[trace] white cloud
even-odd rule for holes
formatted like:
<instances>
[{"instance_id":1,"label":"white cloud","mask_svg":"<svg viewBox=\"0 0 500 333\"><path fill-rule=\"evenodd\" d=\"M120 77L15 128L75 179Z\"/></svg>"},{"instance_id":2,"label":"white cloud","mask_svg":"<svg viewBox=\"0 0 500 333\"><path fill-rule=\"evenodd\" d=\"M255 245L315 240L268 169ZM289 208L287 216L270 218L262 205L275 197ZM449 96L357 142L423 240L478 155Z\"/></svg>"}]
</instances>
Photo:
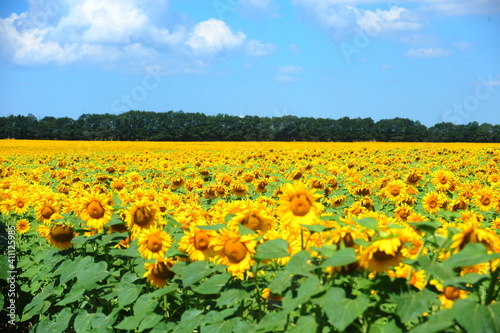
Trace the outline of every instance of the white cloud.
<instances>
[{"instance_id":1,"label":"white cloud","mask_svg":"<svg viewBox=\"0 0 500 333\"><path fill-rule=\"evenodd\" d=\"M444 57L449 56L450 52L444 49L440 48L419 48L417 49L411 49L406 52L406 56L411 57L417 57L421 58L426 57Z\"/></svg>"},{"instance_id":2,"label":"white cloud","mask_svg":"<svg viewBox=\"0 0 500 333\"><path fill-rule=\"evenodd\" d=\"M186 43L192 50L196 54L207 54L220 52L224 49L231 49L242 45L246 38L245 34L241 32L233 33L223 20L212 19L201 22L195 26Z\"/></svg>"},{"instance_id":3,"label":"white cloud","mask_svg":"<svg viewBox=\"0 0 500 333\"><path fill-rule=\"evenodd\" d=\"M414 31L422 28L422 23L415 21L418 19L410 11L404 8L394 6L387 10L376 9L375 11L365 10L355 10L357 17L357 23L360 28L365 31L376 31L380 32L389 31Z\"/></svg>"},{"instance_id":4,"label":"white cloud","mask_svg":"<svg viewBox=\"0 0 500 333\"><path fill-rule=\"evenodd\" d=\"M303 72L303 68L300 66L294 66L290 65L292 66L286 66L278 67L277 69L277 73L282 74L299 74Z\"/></svg>"},{"instance_id":5,"label":"white cloud","mask_svg":"<svg viewBox=\"0 0 500 333\"><path fill-rule=\"evenodd\" d=\"M50 0L46 1L31 0L29 10L20 14L12 14L6 18L0 18L0 54L10 62L21 65L38 65L51 64L64 65L77 62L83 62L102 65L107 68L120 67L125 68L138 67L137 64L162 65L173 70L183 70L178 67L196 67L195 60L206 56L214 60L217 53L235 50L252 57L264 56L273 52L275 48L272 44L248 38L242 31L233 32L222 20L210 19L191 26L186 19L178 15L166 13L167 0Z\"/></svg>"},{"instance_id":6,"label":"white cloud","mask_svg":"<svg viewBox=\"0 0 500 333\"><path fill-rule=\"evenodd\" d=\"M276 48L273 44L269 43L265 43L261 41L257 40L251 40L247 42L245 46L247 54L254 57L260 57L265 56L275 51L277 49Z\"/></svg>"}]
</instances>

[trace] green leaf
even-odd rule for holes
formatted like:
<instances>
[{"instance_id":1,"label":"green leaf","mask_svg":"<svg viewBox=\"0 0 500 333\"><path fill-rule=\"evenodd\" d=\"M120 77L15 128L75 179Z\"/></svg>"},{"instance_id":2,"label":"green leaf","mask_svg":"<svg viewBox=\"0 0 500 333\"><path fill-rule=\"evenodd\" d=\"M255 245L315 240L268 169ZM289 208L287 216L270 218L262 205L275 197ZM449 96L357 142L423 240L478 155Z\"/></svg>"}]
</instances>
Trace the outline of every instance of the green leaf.
<instances>
[{"instance_id":1,"label":"green leaf","mask_svg":"<svg viewBox=\"0 0 500 333\"><path fill-rule=\"evenodd\" d=\"M272 332L283 331L287 320L286 312L282 311L278 312L271 312L266 314L259 323L257 327L256 331L261 332Z\"/></svg>"},{"instance_id":2,"label":"green leaf","mask_svg":"<svg viewBox=\"0 0 500 333\"><path fill-rule=\"evenodd\" d=\"M223 321L216 323L207 325L202 327L201 332L206 333L232 333L233 331L232 323L229 321Z\"/></svg>"},{"instance_id":3,"label":"green leaf","mask_svg":"<svg viewBox=\"0 0 500 333\"><path fill-rule=\"evenodd\" d=\"M424 288L421 292L414 292L406 293L398 295L392 295L391 300L396 303L396 314L398 315L402 322L407 322L415 319L422 315L425 312L429 311L430 306L430 302L437 299L437 295L431 291Z\"/></svg>"},{"instance_id":4,"label":"green leaf","mask_svg":"<svg viewBox=\"0 0 500 333\"><path fill-rule=\"evenodd\" d=\"M182 278L183 286L186 287L190 286L190 285L199 281L210 274L213 271L209 267L207 261L197 261L189 264L186 268L182 274Z\"/></svg>"},{"instance_id":5,"label":"green leaf","mask_svg":"<svg viewBox=\"0 0 500 333\"><path fill-rule=\"evenodd\" d=\"M81 309L78 313L74 321L74 328L77 333L85 333L89 331L89 327L92 319L92 315L88 313L85 309Z\"/></svg>"},{"instance_id":6,"label":"green leaf","mask_svg":"<svg viewBox=\"0 0 500 333\"><path fill-rule=\"evenodd\" d=\"M214 276L209 278L203 282L196 288L195 287L194 291L201 294L218 294L220 291L227 283L231 277L231 273L225 272L223 273L218 275L214 275Z\"/></svg>"},{"instance_id":7,"label":"green leaf","mask_svg":"<svg viewBox=\"0 0 500 333\"><path fill-rule=\"evenodd\" d=\"M64 332L68 327L68 325L72 316L72 312L71 308L67 307L66 307L60 311L57 315L51 329L52 332Z\"/></svg>"},{"instance_id":8,"label":"green leaf","mask_svg":"<svg viewBox=\"0 0 500 333\"><path fill-rule=\"evenodd\" d=\"M278 238L277 239L273 239L265 242L257 246L255 256L254 254L254 259L259 260L271 259L278 258L286 257L290 255L288 251L289 246L288 242L282 239Z\"/></svg>"},{"instance_id":9,"label":"green leaf","mask_svg":"<svg viewBox=\"0 0 500 333\"><path fill-rule=\"evenodd\" d=\"M141 292L143 288L143 285L137 285L130 283L121 283L119 284L118 293L118 305L123 308L124 307L129 304L135 301Z\"/></svg>"},{"instance_id":10,"label":"green leaf","mask_svg":"<svg viewBox=\"0 0 500 333\"><path fill-rule=\"evenodd\" d=\"M10 274L7 272L11 270L9 266L9 263L7 257L8 256L2 255L0 257L0 279L7 280Z\"/></svg>"},{"instance_id":11,"label":"green leaf","mask_svg":"<svg viewBox=\"0 0 500 333\"><path fill-rule=\"evenodd\" d=\"M320 233L330 228L324 226L320 224L316 224L310 225L302 224L299 226L301 226L308 230L309 232L314 233Z\"/></svg>"},{"instance_id":12,"label":"green leaf","mask_svg":"<svg viewBox=\"0 0 500 333\"><path fill-rule=\"evenodd\" d=\"M144 316L140 323L138 330L141 332L147 329L149 329L155 327L164 317L158 314L153 312L154 313L151 313L146 316Z\"/></svg>"},{"instance_id":13,"label":"green leaf","mask_svg":"<svg viewBox=\"0 0 500 333\"><path fill-rule=\"evenodd\" d=\"M357 261L355 250L352 248L345 248L337 251L329 258L323 262L322 266L328 267L333 266L335 267L348 265Z\"/></svg>"},{"instance_id":14,"label":"green leaf","mask_svg":"<svg viewBox=\"0 0 500 333\"><path fill-rule=\"evenodd\" d=\"M50 306L50 302L45 300L51 295L52 291L47 289L45 291L33 297L30 303L24 308L22 317L22 321L27 320L36 315L43 313Z\"/></svg>"},{"instance_id":15,"label":"green leaf","mask_svg":"<svg viewBox=\"0 0 500 333\"><path fill-rule=\"evenodd\" d=\"M254 230L247 228L241 224L239 224L239 234L240 236L249 235L254 235L257 233Z\"/></svg>"},{"instance_id":16,"label":"green leaf","mask_svg":"<svg viewBox=\"0 0 500 333\"><path fill-rule=\"evenodd\" d=\"M297 253L291 257L285 269L287 272L298 275L302 275L306 276L311 274L309 272L315 268L315 266L310 264L311 257L308 251L303 250Z\"/></svg>"},{"instance_id":17,"label":"green leaf","mask_svg":"<svg viewBox=\"0 0 500 333\"><path fill-rule=\"evenodd\" d=\"M369 217L365 217L358 220L357 219L357 223L365 228L377 231L381 231L380 230L378 226L378 222L375 218Z\"/></svg>"},{"instance_id":18,"label":"green leaf","mask_svg":"<svg viewBox=\"0 0 500 333\"><path fill-rule=\"evenodd\" d=\"M184 312L181 317L181 320L178 325L176 331L186 332L190 332L194 331L197 327L199 327L203 317L203 311L194 309L191 309Z\"/></svg>"},{"instance_id":19,"label":"green leaf","mask_svg":"<svg viewBox=\"0 0 500 333\"><path fill-rule=\"evenodd\" d=\"M107 266L106 262L102 261L95 263L93 258L89 256L85 256L78 264L76 274L78 282L87 288L91 288L97 282L103 281L107 277L109 276L109 272L106 270Z\"/></svg>"},{"instance_id":20,"label":"green leaf","mask_svg":"<svg viewBox=\"0 0 500 333\"><path fill-rule=\"evenodd\" d=\"M468 332L481 333L500 332L500 303L485 305L479 304L471 299L459 299L455 301L452 309L454 313L455 320Z\"/></svg>"},{"instance_id":21,"label":"green leaf","mask_svg":"<svg viewBox=\"0 0 500 333\"><path fill-rule=\"evenodd\" d=\"M402 332L402 328L398 327L394 320L389 321L387 317L382 317L370 326L370 328L369 333L398 333Z\"/></svg>"},{"instance_id":22,"label":"green leaf","mask_svg":"<svg viewBox=\"0 0 500 333\"><path fill-rule=\"evenodd\" d=\"M269 285L269 288L273 293L280 294L289 287L291 286L292 278L293 280L293 275L286 271L282 272L280 272L271 282Z\"/></svg>"},{"instance_id":23,"label":"green leaf","mask_svg":"<svg viewBox=\"0 0 500 333\"><path fill-rule=\"evenodd\" d=\"M474 243L470 242L462 250L448 258L447 260L443 261L443 265L453 268L471 266L490 261L496 259L500 258L500 253L488 254L485 245L481 243Z\"/></svg>"},{"instance_id":24,"label":"green leaf","mask_svg":"<svg viewBox=\"0 0 500 333\"><path fill-rule=\"evenodd\" d=\"M429 317L427 321L413 328L409 333L433 333L442 332L454 325L455 325L454 318L454 312L450 309L445 309L433 314Z\"/></svg>"},{"instance_id":25,"label":"green leaf","mask_svg":"<svg viewBox=\"0 0 500 333\"><path fill-rule=\"evenodd\" d=\"M477 285L483 281L491 278L490 274L469 273L463 276L460 276L444 280L442 284L446 287L447 286L451 286L463 288L467 286L468 285Z\"/></svg>"},{"instance_id":26,"label":"green leaf","mask_svg":"<svg viewBox=\"0 0 500 333\"><path fill-rule=\"evenodd\" d=\"M144 317L142 315L140 316L135 315L133 316L126 317L117 325L113 328L125 330L129 330L133 331L137 328Z\"/></svg>"},{"instance_id":27,"label":"green leaf","mask_svg":"<svg viewBox=\"0 0 500 333\"><path fill-rule=\"evenodd\" d=\"M293 310L300 305L305 303L309 301L312 297L324 291L325 290L316 276L312 275L304 280L301 284L297 291L297 296L293 298L293 291L288 291L283 300L283 308L285 312L289 312Z\"/></svg>"},{"instance_id":28,"label":"green leaf","mask_svg":"<svg viewBox=\"0 0 500 333\"><path fill-rule=\"evenodd\" d=\"M64 296L58 303L55 303L59 306L63 306L77 301L81 299L82 299L85 289L83 286L75 284L76 285L73 285L69 293L65 295Z\"/></svg>"},{"instance_id":29,"label":"green leaf","mask_svg":"<svg viewBox=\"0 0 500 333\"><path fill-rule=\"evenodd\" d=\"M316 332L318 326L314 317L310 316L301 316L298 320L296 325L287 330L288 333L295 333L312 332Z\"/></svg>"},{"instance_id":30,"label":"green leaf","mask_svg":"<svg viewBox=\"0 0 500 333\"><path fill-rule=\"evenodd\" d=\"M407 223L411 226L425 233L430 234L434 234L439 227L443 226L441 222L437 220L433 220L435 221L429 221L415 222Z\"/></svg>"},{"instance_id":31,"label":"green leaf","mask_svg":"<svg viewBox=\"0 0 500 333\"><path fill-rule=\"evenodd\" d=\"M213 230L218 231L228 226L225 224L219 223L221 224L209 225L200 225L196 226L197 228L205 230Z\"/></svg>"},{"instance_id":32,"label":"green leaf","mask_svg":"<svg viewBox=\"0 0 500 333\"><path fill-rule=\"evenodd\" d=\"M370 301L367 295L361 294L356 299L346 298L344 290L340 288L331 288L327 295L331 294L331 297L327 296L331 301L328 302L328 306L325 306L324 310L330 323L338 330L343 331L359 317L369 307Z\"/></svg>"},{"instance_id":33,"label":"green leaf","mask_svg":"<svg viewBox=\"0 0 500 333\"><path fill-rule=\"evenodd\" d=\"M231 289L223 291L220 295L220 296L217 301L217 306L221 307L224 306L228 306L246 299L250 297L250 293L243 289Z\"/></svg>"},{"instance_id":34,"label":"green leaf","mask_svg":"<svg viewBox=\"0 0 500 333\"><path fill-rule=\"evenodd\" d=\"M154 299L151 294L145 294L140 296L134 304L133 308L134 312L135 315L140 316L138 315L143 315L151 313L155 310L159 303L158 300Z\"/></svg>"}]
</instances>

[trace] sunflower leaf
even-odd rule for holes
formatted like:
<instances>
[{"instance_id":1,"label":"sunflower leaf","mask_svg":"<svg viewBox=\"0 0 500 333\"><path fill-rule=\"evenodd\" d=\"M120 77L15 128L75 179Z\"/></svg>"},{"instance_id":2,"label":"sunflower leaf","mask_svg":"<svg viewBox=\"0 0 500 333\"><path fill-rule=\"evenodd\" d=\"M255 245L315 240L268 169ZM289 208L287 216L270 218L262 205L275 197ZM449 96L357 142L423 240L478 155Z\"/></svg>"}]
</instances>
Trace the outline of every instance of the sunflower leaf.
<instances>
[{"instance_id":1,"label":"sunflower leaf","mask_svg":"<svg viewBox=\"0 0 500 333\"><path fill-rule=\"evenodd\" d=\"M488 254L485 245L481 243L468 243L462 250L448 258L447 260L443 261L443 265L453 268L460 267L471 266L486 262L500 258L500 253Z\"/></svg>"},{"instance_id":2,"label":"sunflower leaf","mask_svg":"<svg viewBox=\"0 0 500 333\"><path fill-rule=\"evenodd\" d=\"M428 311L431 301L437 299L437 294L424 288L421 292L414 292L406 293L398 295L392 295L392 299L396 304L396 314L398 315L402 322L407 322L415 319L422 315L423 313Z\"/></svg>"},{"instance_id":3,"label":"sunflower leaf","mask_svg":"<svg viewBox=\"0 0 500 333\"><path fill-rule=\"evenodd\" d=\"M265 242L257 246L256 252L253 259L259 260L272 259L285 257L291 255L288 251L289 246L288 242L282 239L278 238L277 239L273 239Z\"/></svg>"},{"instance_id":4,"label":"sunflower leaf","mask_svg":"<svg viewBox=\"0 0 500 333\"><path fill-rule=\"evenodd\" d=\"M454 302L452 309L454 313L456 321L468 332L484 333L491 332L500 332L500 303L496 303L487 305L479 304L471 299L459 299Z\"/></svg>"},{"instance_id":5,"label":"sunflower leaf","mask_svg":"<svg viewBox=\"0 0 500 333\"><path fill-rule=\"evenodd\" d=\"M357 260L354 248L345 248L337 251L329 258L323 262L322 266L324 266L328 267L333 266L335 267L348 265L357 261Z\"/></svg>"},{"instance_id":6,"label":"sunflower leaf","mask_svg":"<svg viewBox=\"0 0 500 333\"><path fill-rule=\"evenodd\" d=\"M182 274L182 281L185 288L199 281L205 277L212 273L212 269L210 269L207 261L197 261L189 264L186 268Z\"/></svg>"}]
</instances>

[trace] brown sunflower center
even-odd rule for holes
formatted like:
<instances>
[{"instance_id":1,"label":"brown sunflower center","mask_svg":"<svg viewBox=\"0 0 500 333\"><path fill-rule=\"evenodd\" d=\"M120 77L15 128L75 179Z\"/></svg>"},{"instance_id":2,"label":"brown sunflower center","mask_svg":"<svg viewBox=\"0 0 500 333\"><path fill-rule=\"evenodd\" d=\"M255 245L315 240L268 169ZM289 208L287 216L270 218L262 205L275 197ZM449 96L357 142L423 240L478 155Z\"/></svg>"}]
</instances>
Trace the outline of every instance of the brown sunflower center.
<instances>
[{"instance_id":1,"label":"brown sunflower center","mask_svg":"<svg viewBox=\"0 0 500 333\"><path fill-rule=\"evenodd\" d=\"M430 208L436 208L438 205L437 201L435 200L430 200L428 204Z\"/></svg>"},{"instance_id":2,"label":"brown sunflower center","mask_svg":"<svg viewBox=\"0 0 500 333\"><path fill-rule=\"evenodd\" d=\"M390 191L391 195L396 196L398 196L400 193L400 189L397 187L392 187Z\"/></svg>"},{"instance_id":3,"label":"brown sunflower center","mask_svg":"<svg viewBox=\"0 0 500 333\"><path fill-rule=\"evenodd\" d=\"M54 213L55 212L53 208L49 206L44 206L41 212L41 216L45 219L49 219Z\"/></svg>"},{"instance_id":4,"label":"brown sunflower center","mask_svg":"<svg viewBox=\"0 0 500 333\"><path fill-rule=\"evenodd\" d=\"M486 196L483 196L480 201L482 205L486 206L490 205L491 201L490 197Z\"/></svg>"},{"instance_id":5,"label":"brown sunflower center","mask_svg":"<svg viewBox=\"0 0 500 333\"><path fill-rule=\"evenodd\" d=\"M160 237L153 235L151 236L150 236L147 242L147 247L150 251L155 253L160 251L162 248L162 240Z\"/></svg>"},{"instance_id":6,"label":"brown sunflower center","mask_svg":"<svg viewBox=\"0 0 500 333\"><path fill-rule=\"evenodd\" d=\"M247 228L251 229L255 231L258 230L261 223L260 219L255 215L251 214L253 215L246 216L242 221L241 224Z\"/></svg>"},{"instance_id":7,"label":"brown sunflower center","mask_svg":"<svg viewBox=\"0 0 500 333\"><path fill-rule=\"evenodd\" d=\"M71 240L74 236L74 232L71 226L61 225L57 224L59 225L54 225L50 230L50 234L53 240L57 242L63 243L71 241Z\"/></svg>"},{"instance_id":8,"label":"brown sunflower center","mask_svg":"<svg viewBox=\"0 0 500 333\"><path fill-rule=\"evenodd\" d=\"M443 293L446 298L450 300L454 300L460 298L460 290L450 286L444 288Z\"/></svg>"},{"instance_id":9,"label":"brown sunflower center","mask_svg":"<svg viewBox=\"0 0 500 333\"><path fill-rule=\"evenodd\" d=\"M173 266L172 265L166 262L158 262L152 270L152 274L158 278L165 280L172 278L175 274L169 269Z\"/></svg>"},{"instance_id":10,"label":"brown sunflower center","mask_svg":"<svg viewBox=\"0 0 500 333\"><path fill-rule=\"evenodd\" d=\"M447 179L445 177L441 177L439 182L444 185L447 183Z\"/></svg>"},{"instance_id":11,"label":"brown sunflower center","mask_svg":"<svg viewBox=\"0 0 500 333\"><path fill-rule=\"evenodd\" d=\"M105 212L104 209L99 201L95 200L92 200L87 207L87 212L91 218L96 219L102 218L103 217Z\"/></svg>"},{"instance_id":12,"label":"brown sunflower center","mask_svg":"<svg viewBox=\"0 0 500 333\"><path fill-rule=\"evenodd\" d=\"M298 194L293 197L290 202L290 206L292 211L294 215L299 216L305 216L310 210L311 206L311 202L310 202L308 197L304 194Z\"/></svg>"},{"instance_id":13,"label":"brown sunflower center","mask_svg":"<svg viewBox=\"0 0 500 333\"><path fill-rule=\"evenodd\" d=\"M235 264L240 262L246 257L247 251L247 250L244 244L238 240L230 240L225 244L224 249L224 251L225 255L229 258L230 262Z\"/></svg>"},{"instance_id":14,"label":"brown sunflower center","mask_svg":"<svg viewBox=\"0 0 500 333\"><path fill-rule=\"evenodd\" d=\"M16 202L16 206L19 208L23 208L25 204L23 201L19 200Z\"/></svg>"},{"instance_id":15,"label":"brown sunflower center","mask_svg":"<svg viewBox=\"0 0 500 333\"><path fill-rule=\"evenodd\" d=\"M394 259L396 257L393 255L389 254L384 251L383 251L378 250L374 252L373 257L376 261L381 262L382 262Z\"/></svg>"},{"instance_id":16,"label":"brown sunflower center","mask_svg":"<svg viewBox=\"0 0 500 333\"><path fill-rule=\"evenodd\" d=\"M197 250L202 251L208 248L209 244L209 237L203 232L197 232L194 237L194 245Z\"/></svg>"},{"instance_id":17,"label":"brown sunflower center","mask_svg":"<svg viewBox=\"0 0 500 333\"><path fill-rule=\"evenodd\" d=\"M134 216L134 223L142 227L147 225L149 224L153 217L150 211L147 207L139 207L134 213L133 218Z\"/></svg>"}]
</instances>

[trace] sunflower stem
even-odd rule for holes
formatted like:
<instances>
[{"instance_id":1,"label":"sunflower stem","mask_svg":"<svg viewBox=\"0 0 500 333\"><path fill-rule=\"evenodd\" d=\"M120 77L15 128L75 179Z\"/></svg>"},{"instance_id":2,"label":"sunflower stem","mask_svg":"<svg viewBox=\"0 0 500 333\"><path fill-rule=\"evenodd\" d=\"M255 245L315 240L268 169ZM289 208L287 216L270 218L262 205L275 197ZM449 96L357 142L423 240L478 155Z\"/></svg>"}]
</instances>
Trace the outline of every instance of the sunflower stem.
<instances>
[{"instance_id":1,"label":"sunflower stem","mask_svg":"<svg viewBox=\"0 0 500 333\"><path fill-rule=\"evenodd\" d=\"M252 267L254 281L257 292L257 297L256 295L258 307L258 312L257 321L260 322L262 315L264 312L263 308L262 307L262 302L261 298L262 296L258 281L257 273L258 271L258 260Z\"/></svg>"},{"instance_id":2,"label":"sunflower stem","mask_svg":"<svg viewBox=\"0 0 500 333\"><path fill-rule=\"evenodd\" d=\"M499 266L492 272L491 273L491 278L486 297L485 304L486 305L490 304L495 298L495 297L498 293L498 289L496 293L495 292L495 288L498 283L498 279L500 272L500 266ZM490 272L491 270L491 261L490 263Z\"/></svg>"}]
</instances>

